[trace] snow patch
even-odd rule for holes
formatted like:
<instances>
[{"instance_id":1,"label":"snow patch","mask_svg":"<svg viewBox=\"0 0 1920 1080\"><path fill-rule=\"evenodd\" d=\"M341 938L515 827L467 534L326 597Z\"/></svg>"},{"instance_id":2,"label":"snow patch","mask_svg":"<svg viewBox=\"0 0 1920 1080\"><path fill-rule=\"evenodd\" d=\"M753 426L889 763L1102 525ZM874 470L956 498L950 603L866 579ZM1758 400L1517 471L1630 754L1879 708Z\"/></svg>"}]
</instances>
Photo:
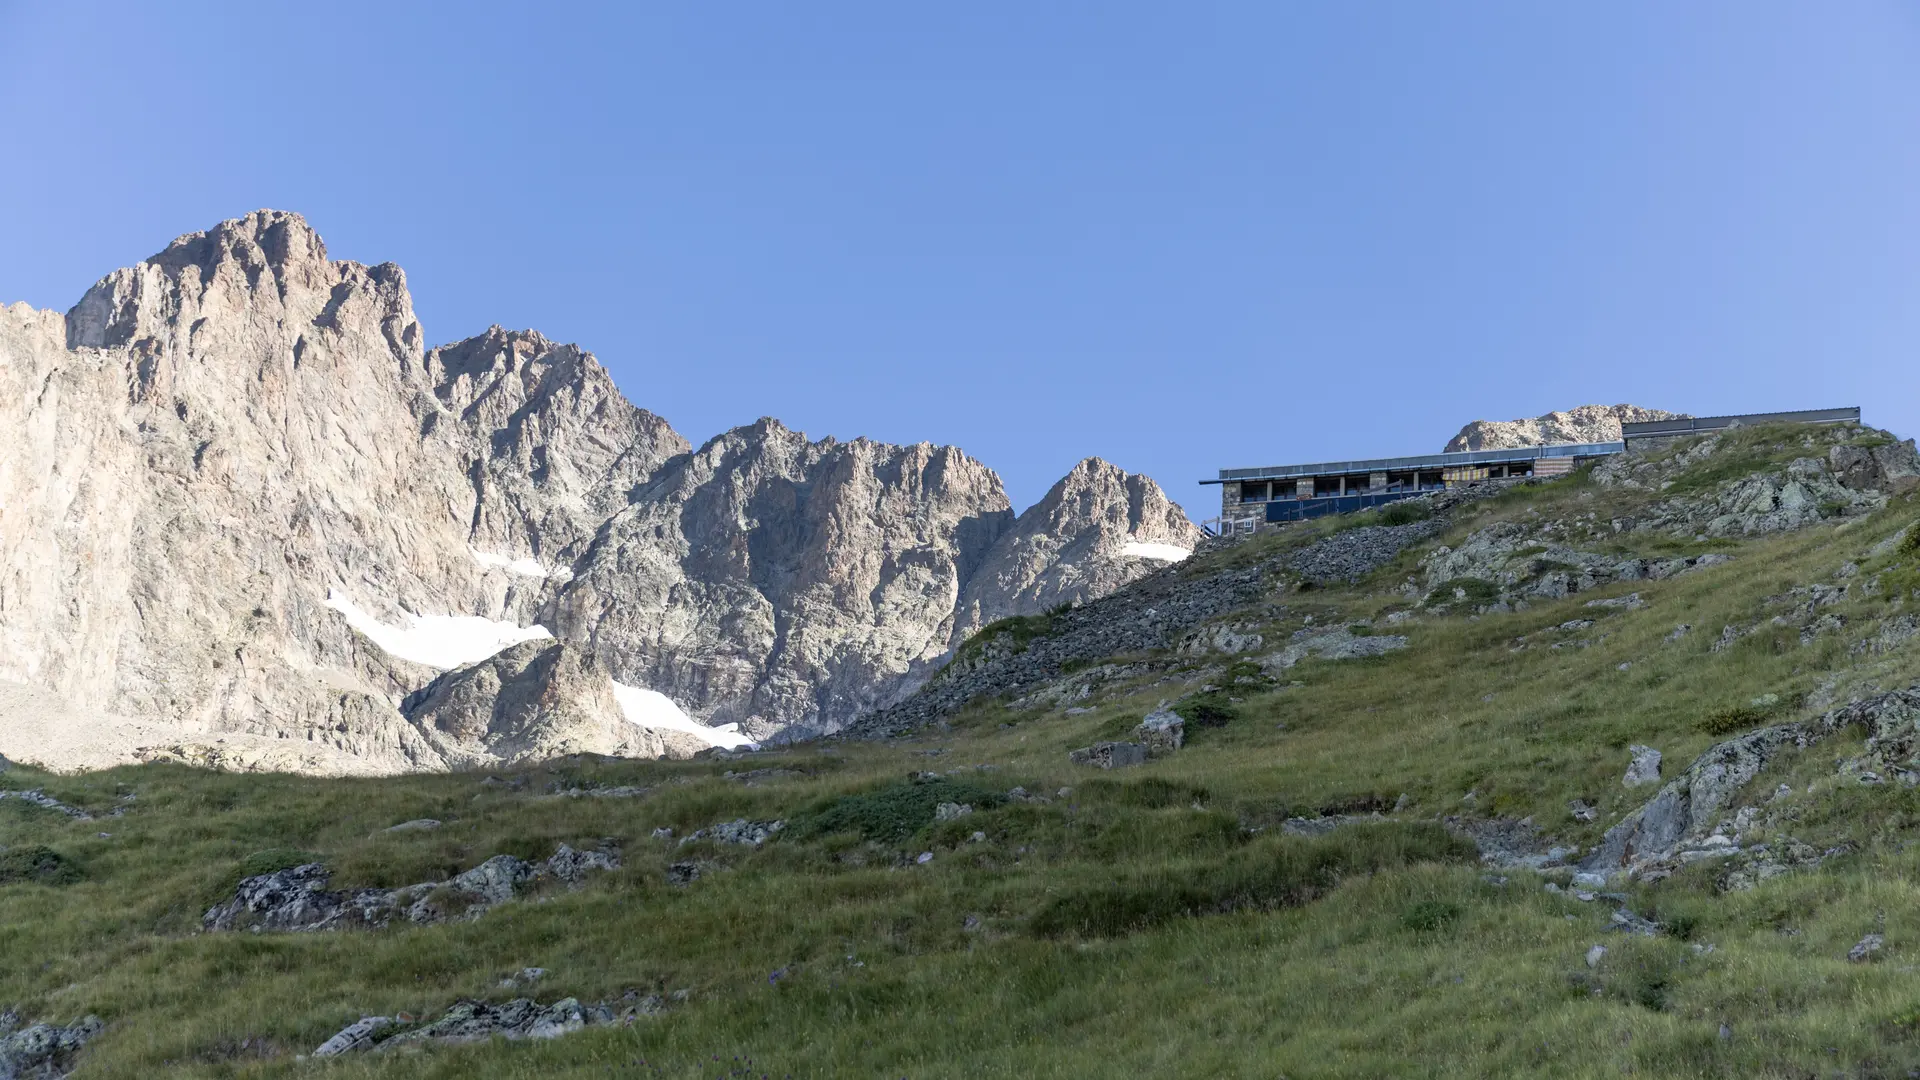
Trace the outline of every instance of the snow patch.
<instances>
[{"instance_id":1,"label":"snow patch","mask_svg":"<svg viewBox=\"0 0 1920 1080\"><path fill-rule=\"evenodd\" d=\"M1191 555L1191 550L1174 544L1134 541L1127 541L1122 550L1122 555L1172 562L1182 561Z\"/></svg>"},{"instance_id":2,"label":"snow patch","mask_svg":"<svg viewBox=\"0 0 1920 1080\"><path fill-rule=\"evenodd\" d=\"M443 670L477 662L524 641L553 638L544 626L520 627L514 624L475 616L436 615L426 616L404 613L408 623L404 628L386 625L361 609L339 590L329 589L326 605L344 615L349 625L392 656Z\"/></svg>"},{"instance_id":3,"label":"snow patch","mask_svg":"<svg viewBox=\"0 0 1920 1080\"><path fill-rule=\"evenodd\" d=\"M692 734L715 746L732 750L742 746L757 750L757 744L738 732L738 725L730 723L716 728L701 724L691 718L668 697L656 691L635 687L612 680L613 693L626 719L637 726L659 730L670 730Z\"/></svg>"},{"instance_id":4,"label":"snow patch","mask_svg":"<svg viewBox=\"0 0 1920 1080\"><path fill-rule=\"evenodd\" d=\"M527 577L542 578L549 576L550 571L538 561L530 557L515 558L502 554L483 552L469 547L469 552L474 560L484 567L504 569L511 574Z\"/></svg>"}]
</instances>

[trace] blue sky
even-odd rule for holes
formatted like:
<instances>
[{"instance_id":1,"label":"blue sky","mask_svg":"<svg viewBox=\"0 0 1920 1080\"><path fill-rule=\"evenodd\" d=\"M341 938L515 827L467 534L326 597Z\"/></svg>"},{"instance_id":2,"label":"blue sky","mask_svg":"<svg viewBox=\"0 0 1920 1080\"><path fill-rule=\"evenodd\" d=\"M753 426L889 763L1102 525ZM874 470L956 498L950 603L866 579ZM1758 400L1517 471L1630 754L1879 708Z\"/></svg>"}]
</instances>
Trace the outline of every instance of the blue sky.
<instances>
[{"instance_id":1,"label":"blue sky","mask_svg":"<svg viewBox=\"0 0 1920 1080\"><path fill-rule=\"evenodd\" d=\"M696 441L769 414L810 435L956 443L1001 472L1018 507L1091 453L1154 476L1197 518L1208 516L1217 468L1436 450L1464 422L1619 400L1702 413L1853 404L1905 436L1920 429L1913 365L1920 336L1920 5L1885 3L1134 3L541 5L0 3L0 106L9 145L0 177L0 299L66 309L101 275L220 220L266 205L305 213L338 257L405 266L430 341L453 341L497 323L580 343L602 357L625 392Z\"/></svg>"}]
</instances>

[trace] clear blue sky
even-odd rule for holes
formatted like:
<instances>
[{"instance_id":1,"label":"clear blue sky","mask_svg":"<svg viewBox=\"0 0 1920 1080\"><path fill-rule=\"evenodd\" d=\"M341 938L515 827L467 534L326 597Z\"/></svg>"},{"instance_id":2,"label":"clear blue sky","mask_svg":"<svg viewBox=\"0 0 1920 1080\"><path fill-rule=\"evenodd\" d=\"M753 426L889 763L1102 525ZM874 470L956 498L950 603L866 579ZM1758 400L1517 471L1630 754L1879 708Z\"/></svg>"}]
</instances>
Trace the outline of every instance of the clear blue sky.
<instances>
[{"instance_id":1,"label":"clear blue sky","mask_svg":"<svg viewBox=\"0 0 1920 1080\"><path fill-rule=\"evenodd\" d=\"M497 323L579 343L600 355L627 394L695 440L769 414L810 435L956 443L1000 471L1021 507L1089 453L1155 476L1197 518L1209 516L1216 468L1435 450L1463 422L1618 400L1703 413L1853 404L1904 435L1920 429L1920 5L1860 2L1390 3L1010 3L270 4L0 2L0 298L65 309L100 275L153 253L174 236L265 205L304 212L340 257L405 266L429 340L450 342Z\"/></svg>"}]
</instances>

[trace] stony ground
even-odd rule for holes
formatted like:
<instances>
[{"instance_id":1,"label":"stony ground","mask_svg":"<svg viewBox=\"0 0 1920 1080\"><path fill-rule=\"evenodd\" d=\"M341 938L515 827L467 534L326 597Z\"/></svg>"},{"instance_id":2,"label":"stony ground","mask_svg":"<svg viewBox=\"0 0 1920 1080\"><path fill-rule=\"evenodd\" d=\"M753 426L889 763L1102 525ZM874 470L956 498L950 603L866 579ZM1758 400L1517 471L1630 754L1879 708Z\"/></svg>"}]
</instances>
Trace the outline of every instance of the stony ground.
<instances>
[{"instance_id":1,"label":"stony ground","mask_svg":"<svg viewBox=\"0 0 1920 1080\"><path fill-rule=\"evenodd\" d=\"M15 766L0 781L0 1075L152 1076L1528 1076L1885 1077L1920 1069L1920 761L1920 555L1911 450L1869 431L1756 431L1664 448L1604 474L1478 493L1418 519L1318 522L1213 550L1098 603L982 632L886 738L844 738L676 763L574 758L502 773L331 780L212 772L162 764L60 776Z\"/></svg>"}]
</instances>

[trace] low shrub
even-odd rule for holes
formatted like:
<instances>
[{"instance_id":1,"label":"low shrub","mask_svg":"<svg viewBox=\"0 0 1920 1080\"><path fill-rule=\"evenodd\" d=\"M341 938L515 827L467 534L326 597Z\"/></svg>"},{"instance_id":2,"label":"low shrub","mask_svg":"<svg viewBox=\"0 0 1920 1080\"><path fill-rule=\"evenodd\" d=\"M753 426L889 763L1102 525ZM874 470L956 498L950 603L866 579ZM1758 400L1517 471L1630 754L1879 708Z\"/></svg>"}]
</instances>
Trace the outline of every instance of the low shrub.
<instances>
[{"instance_id":1,"label":"low shrub","mask_svg":"<svg viewBox=\"0 0 1920 1080\"><path fill-rule=\"evenodd\" d=\"M51 848L39 845L32 845L0 852L0 885L22 882L29 882L47 885L65 885L80 881L84 876L79 867Z\"/></svg>"},{"instance_id":2,"label":"low shrub","mask_svg":"<svg viewBox=\"0 0 1920 1080\"><path fill-rule=\"evenodd\" d=\"M1897 552L1900 556L1910 558L1920 555L1920 522L1906 528L1897 546Z\"/></svg>"},{"instance_id":3,"label":"low shrub","mask_svg":"<svg viewBox=\"0 0 1920 1080\"><path fill-rule=\"evenodd\" d=\"M1442 606L1458 603L1477 605L1492 604L1500 598L1501 591L1498 585L1483 578L1454 578L1441 583L1428 594L1425 602L1430 606Z\"/></svg>"},{"instance_id":4,"label":"low shrub","mask_svg":"<svg viewBox=\"0 0 1920 1080\"><path fill-rule=\"evenodd\" d=\"M1711 713L1696 723L1697 730L1712 736L1725 736L1760 726L1767 720L1768 714L1760 708L1745 705L1722 708Z\"/></svg>"},{"instance_id":5,"label":"low shrub","mask_svg":"<svg viewBox=\"0 0 1920 1080\"><path fill-rule=\"evenodd\" d=\"M1304 905L1325 894L1347 876L1420 863L1444 862L1469 863L1478 857L1472 843L1450 833L1437 823L1387 823L1349 826L1319 838L1273 837L1212 863L1165 866L1114 884L1078 889L1052 899L1029 921L1030 931L1039 936L1116 936L1146 929L1180 918L1247 910L1269 910Z\"/></svg>"},{"instance_id":6,"label":"low shrub","mask_svg":"<svg viewBox=\"0 0 1920 1080\"><path fill-rule=\"evenodd\" d=\"M1082 801L1106 803L1149 809L1189 806L1195 803L1205 804L1211 800L1211 792L1203 786L1178 783L1157 777L1125 782L1100 778L1089 780L1079 786L1078 793Z\"/></svg>"},{"instance_id":7,"label":"low shrub","mask_svg":"<svg viewBox=\"0 0 1920 1080\"><path fill-rule=\"evenodd\" d=\"M1187 726L1200 728L1221 727L1239 718L1240 712L1224 692L1210 691L1184 699L1172 706Z\"/></svg>"},{"instance_id":8,"label":"low shrub","mask_svg":"<svg viewBox=\"0 0 1920 1080\"><path fill-rule=\"evenodd\" d=\"M933 823L940 803L970 804L976 811L1003 805L1007 799L1003 793L947 778L915 779L825 801L796 816L791 833L799 838L854 832L872 842L897 843Z\"/></svg>"},{"instance_id":9,"label":"low shrub","mask_svg":"<svg viewBox=\"0 0 1920 1080\"><path fill-rule=\"evenodd\" d=\"M1432 516L1432 509L1423 501L1399 501L1387 505L1380 510L1380 523L1391 526L1405 525L1428 519Z\"/></svg>"},{"instance_id":10,"label":"low shrub","mask_svg":"<svg viewBox=\"0 0 1920 1080\"><path fill-rule=\"evenodd\" d=\"M1457 905L1439 900L1426 900L1415 904L1402 914L1401 921L1404 928L1417 933L1430 934L1446 929L1459 920L1463 910Z\"/></svg>"}]
</instances>

